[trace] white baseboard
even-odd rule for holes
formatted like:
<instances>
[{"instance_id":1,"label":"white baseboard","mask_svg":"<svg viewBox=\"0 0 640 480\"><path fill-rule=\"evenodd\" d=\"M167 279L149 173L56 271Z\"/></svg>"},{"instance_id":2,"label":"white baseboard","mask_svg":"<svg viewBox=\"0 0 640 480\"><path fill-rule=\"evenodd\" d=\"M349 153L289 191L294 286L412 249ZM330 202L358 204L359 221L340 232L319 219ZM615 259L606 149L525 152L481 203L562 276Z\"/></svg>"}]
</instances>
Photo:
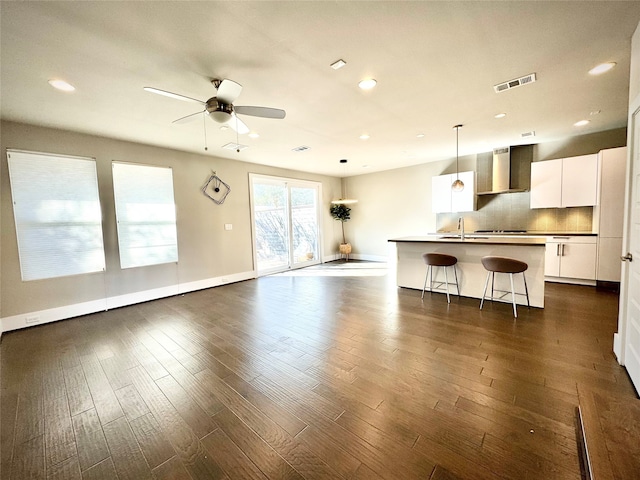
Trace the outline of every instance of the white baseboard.
<instances>
[{"instance_id":1,"label":"white baseboard","mask_svg":"<svg viewBox=\"0 0 640 480\"><path fill-rule=\"evenodd\" d=\"M2 327L4 332L38 325L97 312L107 310L107 299L102 299L98 300L58 307L44 310L30 312L2 318Z\"/></svg>"},{"instance_id":2,"label":"white baseboard","mask_svg":"<svg viewBox=\"0 0 640 480\"><path fill-rule=\"evenodd\" d=\"M385 263L388 261L388 257L384 256L372 255L353 253L349 255L349 259L358 260L368 261L381 262ZM328 255L324 256L322 262L325 263L333 261L339 260L343 257L339 254Z\"/></svg>"},{"instance_id":3,"label":"white baseboard","mask_svg":"<svg viewBox=\"0 0 640 480\"><path fill-rule=\"evenodd\" d=\"M204 289L256 278L255 272L250 271L218 277L128 294L109 297L102 299L43 310L29 312L8 317L0 318L0 335L4 332L43 324L135 304Z\"/></svg>"},{"instance_id":4,"label":"white baseboard","mask_svg":"<svg viewBox=\"0 0 640 480\"><path fill-rule=\"evenodd\" d=\"M574 278L560 277L545 276L545 281L547 282L560 283L580 285L589 286L596 286L596 281L594 280L578 279Z\"/></svg>"},{"instance_id":5,"label":"white baseboard","mask_svg":"<svg viewBox=\"0 0 640 480\"><path fill-rule=\"evenodd\" d=\"M246 272L242 272L234 274L186 283L179 284L178 286L180 294L214 287L223 285L257 278L257 275L255 271L250 271Z\"/></svg>"},{"instance_id":6,"label":"white baseboard","mask_svg":"<svg viewBox=\"0 0 640 480\"><path fill-rule=\"evenodd\" d=\"M349 258L351 259L358 260L380 262L386 263L388 261L388 257L384 256L375 255L359 254L351 254Z\"/></svg>"}]
</instances>

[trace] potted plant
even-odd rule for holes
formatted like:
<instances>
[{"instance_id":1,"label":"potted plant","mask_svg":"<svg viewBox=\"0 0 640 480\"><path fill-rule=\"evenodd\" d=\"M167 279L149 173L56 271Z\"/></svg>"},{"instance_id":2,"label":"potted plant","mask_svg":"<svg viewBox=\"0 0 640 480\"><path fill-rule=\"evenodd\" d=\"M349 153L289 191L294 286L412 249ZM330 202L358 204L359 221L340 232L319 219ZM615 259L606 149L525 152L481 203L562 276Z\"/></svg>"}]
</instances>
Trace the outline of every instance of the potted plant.
<instances>
[{"instance_id":1,"label":"potted plant","mask_svg":"<svg viewBox=\"0 0 640 480\"><path fill-rule=\"evenodd\" d=\"M346 242L345 234L344 229L344 223L350 219L350 213L351 209L343 204L333 204L330 208L330 212L333 218L341 222L343 241L339 247L339 251L341 255L345 255L348 262L349 255L351 252L351 244Z\"/></svg>"}]
</instances>

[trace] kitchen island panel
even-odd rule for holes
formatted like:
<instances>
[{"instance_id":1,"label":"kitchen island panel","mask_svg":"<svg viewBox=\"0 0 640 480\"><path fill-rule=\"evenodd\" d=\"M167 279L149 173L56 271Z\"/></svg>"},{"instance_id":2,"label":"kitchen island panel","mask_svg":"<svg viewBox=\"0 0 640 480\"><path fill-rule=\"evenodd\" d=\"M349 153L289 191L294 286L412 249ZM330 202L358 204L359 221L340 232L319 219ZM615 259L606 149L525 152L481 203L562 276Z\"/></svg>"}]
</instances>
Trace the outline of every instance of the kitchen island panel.
<instances>
[{"instance_id":1,"label":"kitchen island panel","mask_svg":"<svg viewBox=\"0 0 640 480\"><path fill-rule=\"evenodd\" d=\"M451 241L438 239L434 237L407 237L390 241L396 243L397 257L397 286L422 290L427 270L421 255L431 252L453 255L458 259L458 278L461 296L481 299L487 272L481 264L481 257L489 255L511 257L526 262L530 268L525 272L529 291L530 303L532 307L544 308L544 258L545 254L544 241L525 242L521 241L476 241L467 239ZM505 274L497 274L495 280L495 288L501 290L510 290L509 276ZM515 274L514 281L517 292L525 292L521 274ZM525 296L516 295L516 304L527 305ZM444 279L443 269L438 268L438 280ZM512 297L509 293L503 300L510 302ZM455 286L450 288L451 293L456 293Z\"/></svg>"}]
</instances>

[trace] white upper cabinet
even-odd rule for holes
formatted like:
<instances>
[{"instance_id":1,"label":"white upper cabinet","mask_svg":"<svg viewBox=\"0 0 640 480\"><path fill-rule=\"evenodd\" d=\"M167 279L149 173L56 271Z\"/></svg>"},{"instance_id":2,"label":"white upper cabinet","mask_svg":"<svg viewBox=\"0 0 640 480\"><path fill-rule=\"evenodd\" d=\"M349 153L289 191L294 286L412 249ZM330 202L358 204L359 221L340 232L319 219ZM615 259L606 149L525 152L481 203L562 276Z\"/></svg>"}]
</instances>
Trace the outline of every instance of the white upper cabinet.
<instances>
[{"instance_id":1,"label":"white upper cabinet","mask_svg":"<svg viewBox=\"0 0 640 480\"><path fill-rule=\"evenodd\" d=\"M627 151L627 147L620 147L600 151L600 187L598 219L599 225L598 233L602 237L623 237L623 216L624 206ZM620 264L619 259L617 259L619 266Z\"/></svg>"},{"instance_id":2,"label":"white upper cabinet","mask_svg":"<svg viewBox=\"0 0 640 480\"><path fill-rule=\"evenodd\" d=\"M531 164L530 208L546 208L561 207L562 195L561 197L562 185L562 159L540 162L535 162Z\"/></svg>"},{"instance_id":3,"label":"white upper cabinet","mask_svg":"<svg viewBox=\"0 0 640 480\"><path fill-rule=\"evenodd\" d=\"M562 168L562 207L587 206L593 206L597 204L598 166L598 154L592 154L566 158L563 159Z\"/></svg>"},{"instance_id":4,"label":"white upper cabinet","mask_svg":"<svg viewBox=\"0 0 640 480\"><path fill-rule=\"evenodd\" d=\"M458 176L465 186L462 192L453 192L451 187L456 178L456 174L451 174L436 176L432 177L432 209L433 213L454 213L472 211L476 210L476 194L475 171L468 171L466 172L459 172Z\"/></svg>"},{"instance_id":5,"label":"white upper cabinet","mask_svg":"<svg viewBox=\"0 0 640 480\"><path fill-rule=\"evenodd\" d=\"M465 187L462 192L451 192L451 211L455 213L458 212L476 211L476 196L475 171L459 172L459 179L464 183ZM456 180L456 175L451 173L451 183Z\"/></svg>"},{"instance_id":6,"label":"white upper cabinet","mask_svg":"<svg viewBox=\"0 0 640 480\"><path fill-rule=\"evenodd\" d=\"M553 208L597 205L598 163L597 154L591 154L574 157L540 162L531 163L531 181L530 208Z\"/></svg>"},{"instance_id":7,"label":"white upper cabinet","mask_svg":"<svg viewBox=\"0 0 640 480\"><path fill-rule=\"evenodd\" d=\"M451 212L451 185L452 181L449 175L432 176L432 209L433 213L447 213Z\"/></svg>"}]
</instances>

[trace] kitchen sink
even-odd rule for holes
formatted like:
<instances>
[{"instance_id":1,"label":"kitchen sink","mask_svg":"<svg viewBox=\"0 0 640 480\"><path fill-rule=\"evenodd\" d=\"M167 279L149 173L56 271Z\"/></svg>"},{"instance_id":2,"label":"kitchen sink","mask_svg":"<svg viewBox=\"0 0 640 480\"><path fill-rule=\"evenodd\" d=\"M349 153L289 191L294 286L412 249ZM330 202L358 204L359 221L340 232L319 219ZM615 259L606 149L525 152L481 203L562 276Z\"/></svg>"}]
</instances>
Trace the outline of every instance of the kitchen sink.
<instances>
[{"instance_id":1,"label":"kitchen sink","mask_svg":"<svg viewBox=\"0 0 640 480\"><path fill-rule=\"evenodd\" d=\"M489 237L487 236L465 235L465 236L465 240L489 239ZM440 236L437 238L442 239L461 239L461 235L447 235L443 236Z\"/></svg>"}]
</instances>

